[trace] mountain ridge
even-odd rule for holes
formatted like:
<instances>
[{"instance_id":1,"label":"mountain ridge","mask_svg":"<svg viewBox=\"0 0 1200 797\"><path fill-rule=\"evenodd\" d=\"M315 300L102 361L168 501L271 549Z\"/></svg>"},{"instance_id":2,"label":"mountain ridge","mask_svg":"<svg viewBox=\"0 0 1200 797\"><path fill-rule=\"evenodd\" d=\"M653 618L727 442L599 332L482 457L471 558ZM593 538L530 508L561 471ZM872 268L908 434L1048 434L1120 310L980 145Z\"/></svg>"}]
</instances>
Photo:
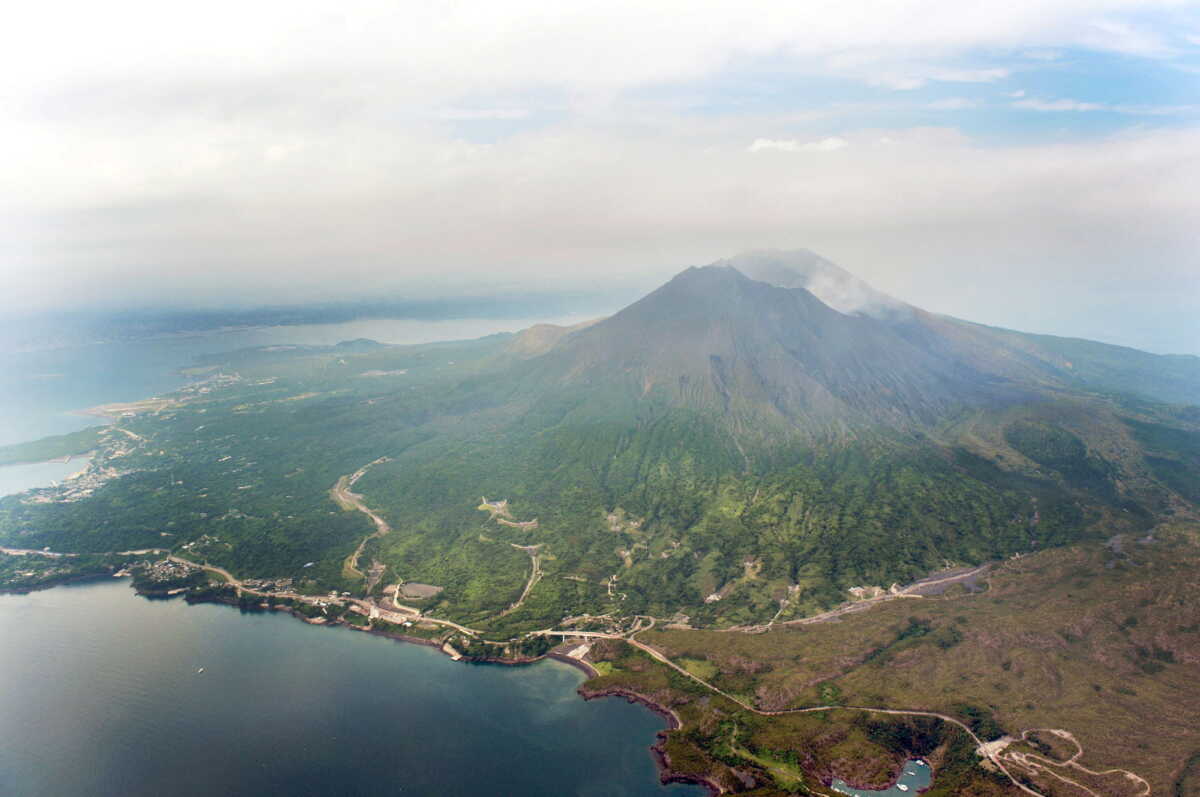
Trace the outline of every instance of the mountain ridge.
<instances>
[{"instance_id":1,"label":"mountain ridge","mask_svg":"<svg viewBox=\"0 0 1200 797\"><path fill-rule=\"evenodd\" d=\"M724 364L736 345L716 339L693 310L700 306L709 321L728 320L732 302L747 300L746 286L730 276L735 273L750 281L793 293L793 309L815 324L817 334L807 344L840 345L834 327L842 327L842 353L847 353L843 337L854 328L872 344L854 348L858 366L872 365L871 350L884 353L884 359L905 367L919 365L926 371L902 381L922 381L928 386L921 399L931 402L928 387L932 381L956 381L952 395L935 404L956 404L959 397L971 403L1005 382L1012 388L1084 389L1128 393L1171 403L1200 402L1200 357L1189 355L1161 355L1085 339L1028 333L990 326L930 312L887 296L812 251L776 252L768 250L748 253L685 270L661 287L613 315L589 325L590 339L567 330L544 354L563 346L572 348L582 371L607 355L619 357L624 364L651 361L664 366L663 359L633 353L637 343L687 350L707 341ZM747 329L751 320L742 316L740 333L758 343L781 343L780 336L793 335L789 352L802 342L803 324L769 333ZM794 357L819 384L806 386L815 403L828 405L829 399L821 393L831 369L811 367L819 357ZM651 323L655 314L663 319L677 317L693 322L688 340L678 340L678 323ZM629 342L623 348L597 339L604 335ZM857 378L863 385L884 386L860 373ZM695 381L702 371L692 362L688 376ZM970 389L962 380L970 375L980 382ZM772 303L770 321L778 318L779 302ZM838 324L826 310L853 321ZM708 291L695 286L707 274ZM907 348L880 336L907 341ZM981 390L982 382L991 382L990 391ZM721 379L719 368L709 376Z\"/></svg>"}]
</instances>

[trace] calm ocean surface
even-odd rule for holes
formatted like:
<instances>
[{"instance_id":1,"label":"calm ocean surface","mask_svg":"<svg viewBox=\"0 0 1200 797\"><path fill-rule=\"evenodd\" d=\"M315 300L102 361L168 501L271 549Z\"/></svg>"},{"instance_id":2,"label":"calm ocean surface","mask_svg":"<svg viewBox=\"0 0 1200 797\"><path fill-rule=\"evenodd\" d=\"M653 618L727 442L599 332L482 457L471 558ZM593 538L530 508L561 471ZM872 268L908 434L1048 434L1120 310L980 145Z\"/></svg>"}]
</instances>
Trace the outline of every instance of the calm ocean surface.
<instances>
[{"instance_id":1,"label":"calm ocean surface","mask_svg":"<svg viewBox=\"0 0 1200 797\"><path fill-rule=\"evenodd\" d=\"M61 587L28 595L0 597L0 794L55 797L94 795L416 795L432 797L498 795L695 797L704 793L698 786L660 786L648 747L665 722L645 708L612 698L585 702L573 692L584 676L572 667L553 661L519 668L457 664L436 651L343 629L309 626L285 615L245 614L228 607L142 599L122 580Z\"/></svg>"},{"instance_id":2,"label":"calm ocean surface","mask_svg":"<svg viewBox=\"0 0 1200 797\"><path fill-rule=\"evenodd\" d=\"M433 650L341 629L314 628L284 615L243 615L227 607L148 601L137 597L123 580L0 597L0 795L363 795L544 795L692 797L705 793L696 786L660 787L648 747L665 722L647 709L613 699L585 702L574 693L583 674L555 661L522 668L459 665ZM249 330L174 338L0 354L0 445L85 428L98 420L70 414L74 410L168 392L185 382L177 372L199 354L284 342L328 344L364 336L392 344L468 338L529 326L533 321L468 320L435 322L375 321ZM59 480L83 466L76 462L0 468L0 494Z\"/></svg>"}]
</instances>

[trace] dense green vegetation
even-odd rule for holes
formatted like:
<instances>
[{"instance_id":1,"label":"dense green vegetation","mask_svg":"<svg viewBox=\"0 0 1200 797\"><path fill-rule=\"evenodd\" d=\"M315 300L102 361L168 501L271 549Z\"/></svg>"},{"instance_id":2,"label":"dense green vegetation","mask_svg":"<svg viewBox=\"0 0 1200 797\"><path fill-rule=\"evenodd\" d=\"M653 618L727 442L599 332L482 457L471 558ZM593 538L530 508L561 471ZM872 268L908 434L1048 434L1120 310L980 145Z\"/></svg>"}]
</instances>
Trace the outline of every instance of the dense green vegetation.
<instances>
[{"instance_id":1,"label":"dense green vegetation","mask_svg":"<svg viewBox=\"0 0 1200 797\"><path fill-rule=\"evenodd\" d=\"M1068 484L1081 489L1087 489L1111 497L1114 491L1110 476L1111 468L1098 458L1090 455L1083 441L1067 430L1044 423L1024 421L1012 424L1005 429L1005 439L1014 448L1032 460L1059 473Z\"/></svg>"},{"instance_id":2,"label":"dense green vegetation","mask_svg":"<svg viewBox=\"0 0 1200 797\"><path fill-rule=\"evenodd\" d=\"M1200 431L1174 424L1154 423L1129 418L1128 423L1136 439L1146 447L1148 454L1145 459L1147 463L1161 481L1192 502L1200 503Z\"/></svg>"},{"instance_id":3,"label":"dense green vegetation","mask_svg":"<svg viewBox=\"0 0 1200 797\"><path fill-rule=\"evenodd\" d=\"M107 576L116 571L124 561L122 557L107 555L85 555L74 557L45 557L34 554L22 555L11 555L0 553L0 592L23 592L35 590L65 582Z\"/></svg>"}]
</instances>

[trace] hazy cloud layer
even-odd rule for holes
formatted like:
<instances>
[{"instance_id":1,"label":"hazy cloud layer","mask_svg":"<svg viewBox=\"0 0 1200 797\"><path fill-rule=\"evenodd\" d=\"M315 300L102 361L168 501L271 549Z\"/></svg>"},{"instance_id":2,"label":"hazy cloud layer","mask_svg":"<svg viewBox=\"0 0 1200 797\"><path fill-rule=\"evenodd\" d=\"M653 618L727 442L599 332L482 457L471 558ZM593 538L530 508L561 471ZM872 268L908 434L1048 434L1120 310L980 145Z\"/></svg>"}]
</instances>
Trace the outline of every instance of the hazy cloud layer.
<instances>
[{"instance_id":1,"label":"hazy cloud layer","mask_svg":"<svg viewBox=\"0 0 1200 797\"><path fill-rule=\"evenodd\" d=\"M942 1L783 4L751 13L737 3L569 3L356 4L350 13L317 3L104 4L42 3L22 9L0 37L0 257L7 285L0 312L83 304L281 302L385 292L426 295L482 286L583 288L598 281L647 287L675 270L750 248L808 246L883 289L915 304L995 323L1095 336L1160 349L1199 351L1200 129L1191 104L1068 94L1044 86L1075 53L1135 60L1195 82L1197 16L1187 4L1058 0L984 8ZM1117 118L1108 129L1017 127L1046 119Z\"/></svg>"}]
</instances>

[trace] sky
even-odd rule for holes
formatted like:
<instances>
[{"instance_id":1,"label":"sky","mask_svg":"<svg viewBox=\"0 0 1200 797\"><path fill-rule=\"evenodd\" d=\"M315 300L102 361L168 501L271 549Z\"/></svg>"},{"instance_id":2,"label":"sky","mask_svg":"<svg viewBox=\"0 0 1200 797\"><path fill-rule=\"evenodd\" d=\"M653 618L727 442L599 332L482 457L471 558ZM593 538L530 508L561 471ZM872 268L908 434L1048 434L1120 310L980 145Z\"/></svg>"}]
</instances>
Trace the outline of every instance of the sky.
<instances>
[{"instance_id":1,"label":"sky","mask_svg":"<svg viewBox=\"0 0 1200 797\"><path fill-rule=\"evenodd\" d=\"M807 247L894 296L934 311L1023 330L1087 337L1156 351L1200 354L1200 4L1117 0L1053 0L964 3L959 0L813 0L770 3L624 0L407 2L69 2L41 0L7 12L0 43L0 314L11 319L35 312L91 307L220 307L378 297L426 297L557 290L633 296L681 270L750 249Z\"/></svg>"}]
</instances>

